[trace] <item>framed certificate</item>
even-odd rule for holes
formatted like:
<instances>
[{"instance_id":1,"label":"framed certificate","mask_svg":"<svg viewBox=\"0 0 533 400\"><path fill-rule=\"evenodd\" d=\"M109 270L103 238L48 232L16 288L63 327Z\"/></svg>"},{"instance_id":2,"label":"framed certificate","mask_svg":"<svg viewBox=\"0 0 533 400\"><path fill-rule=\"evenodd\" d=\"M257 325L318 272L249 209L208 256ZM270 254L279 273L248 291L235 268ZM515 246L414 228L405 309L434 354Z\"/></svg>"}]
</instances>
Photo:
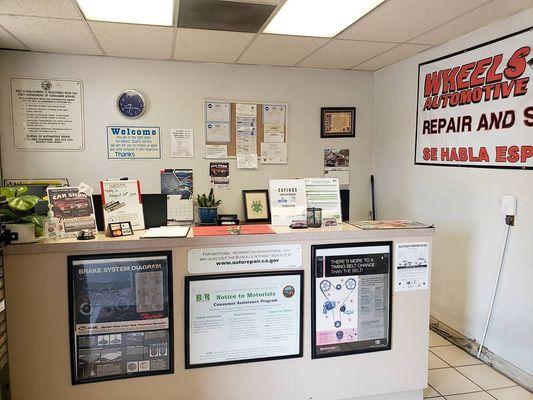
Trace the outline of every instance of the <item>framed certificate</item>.
<instances>
[{"instance_id":1,"label":"framed certificate","mask_svg":"<svg viewBox=\"0 0 533 400\"><path fill-rule=\"evenodd\" d=\"M321 138L338 138L355 137L355 131L356 111L355 107L323 107L321 110Z\"/></svg>"},{"instance_id":2,"label":"framed certificate","mask_svg":"<svg viewBox=\"0 0 533 400\"><path fill-rule=\"evenodd\" d=\"M70 338L72 383L77 384L144 376L173 373L173 362L172 255L171 251L156 252L68 256Z\"/></svg>"},{"instance_id":3,"label":"framed certificate","mask_svg":"<svg viewBox=\"0 0 533 400\"><path fill-rule=\"evenodd\" d=\"M296 271L190 276L185 276L185 369L231 364L294 358L303 356L303 270Z\"/></svg>"},{"instance_id":4,"label":"framed certificate","mask_svg":"<svg viewBox=\"0 0 533 400\"><path fill-rule=\"evenodd\" d=\"M311 247L312 267L311 296L312 358L321 358L387 350L391 350L392 292L392 242L370 242L366 243L351 243L316 245Z\"/></svg>"}]
</instances>

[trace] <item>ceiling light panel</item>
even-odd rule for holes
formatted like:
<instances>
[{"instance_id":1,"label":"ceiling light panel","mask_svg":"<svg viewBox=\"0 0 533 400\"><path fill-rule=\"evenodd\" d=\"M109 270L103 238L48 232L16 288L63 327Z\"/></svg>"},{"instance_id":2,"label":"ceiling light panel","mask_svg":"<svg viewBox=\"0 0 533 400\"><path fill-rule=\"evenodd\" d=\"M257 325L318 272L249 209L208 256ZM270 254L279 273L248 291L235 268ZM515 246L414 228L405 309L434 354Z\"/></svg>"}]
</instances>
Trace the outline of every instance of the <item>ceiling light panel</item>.
<instances>
[{"instance_id":1,"label":"ceiling light panel","mask_svg":"<svg viewBox=\"0 0 533 400\"><path fill-rule=\"evenodd\" d=\"M174 0L76 0L86 19L96 21L127 23L152 25L173 26L173 14Z\"/></svg>"},{"instance_id":2,"label":"ceiling light panel","mask_svg":"<svg viewBox=\"0 0 533 400\"><path fill-rule=\"evenodd\" d=\"M383 0L287 0L265 30L266 33L291 35L322 37L333 37L362 17L383 2Z\"/></svg>"}]
</instances>

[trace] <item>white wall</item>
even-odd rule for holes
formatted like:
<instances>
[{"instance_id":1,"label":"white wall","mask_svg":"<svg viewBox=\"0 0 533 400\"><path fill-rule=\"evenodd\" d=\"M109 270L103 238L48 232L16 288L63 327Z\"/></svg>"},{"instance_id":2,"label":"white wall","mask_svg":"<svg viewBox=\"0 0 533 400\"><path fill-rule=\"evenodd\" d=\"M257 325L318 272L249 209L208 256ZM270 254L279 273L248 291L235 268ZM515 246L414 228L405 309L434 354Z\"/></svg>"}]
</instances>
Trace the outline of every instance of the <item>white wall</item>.
<instances>
[{"instance_id":1,"label":"white wall","mask_svg":"<svg viewBox=\"0 0 533 400\"><path fill-rule=\"evenodd\" d=\"M190 63L2 51L0 55L0 124L4 178L68 177L71 183L77 185L82 181L95 187L100 179L111 177L141 178L144 193L156 193L160 192L159 171L163 168L194 168L195 193L208 191L209 161L203 159L202 98L213 98L285 102L289 104L288 164L283 166L260 166L259 171L237 170L234 160L230 163L231 191L218 190L217 194L223 201L221 213L241 212L242 204L241 190L267 188L269 178L323 176L323 149L329 147L349 148L351 159L351 219L366 219L370 208L369 179L371 160L373 121L373 74L353 71L333 71L292 68ZM10 118L10 79L14 77L61 78L81 79L84 83L85 103L86 150L82 152L56 153L14 151ZM128 123L116 110L115 103L119 92L130 88L138 89L145 94L149 107L145 115L136 121L135 125L160 126L162 138L162 158L158 160L108 160L106 146L106 125ZM356 139L320 140L320 106L357 106ZM195 128L195 159L170 159L170 143L169 132L170 128Z\"/></svg>"},{"instance_id":2,"label":"white wall","mask_svg":"<svg viewBox=\"0 0 533 400\"><path fill-rule=\"evenodd\" d=\"M500 201L502 194L516 194L518 198L518 212L516 224L512 231L500 288L486 345L490 350L533 375L533 348L531 338L533 330L533 222L533 171L417 166L413 165L416 116L417 64L529 27L533 18L533 8L410 59L377 72L375 76L375 127L373 167L377 182L377 208L379 218L408 218L435 223L438 232L434 240L431 310L433 316L470 337L480 341L495 279L505 229L504 220L500 212Z\"/></svg>"}]
</instances>

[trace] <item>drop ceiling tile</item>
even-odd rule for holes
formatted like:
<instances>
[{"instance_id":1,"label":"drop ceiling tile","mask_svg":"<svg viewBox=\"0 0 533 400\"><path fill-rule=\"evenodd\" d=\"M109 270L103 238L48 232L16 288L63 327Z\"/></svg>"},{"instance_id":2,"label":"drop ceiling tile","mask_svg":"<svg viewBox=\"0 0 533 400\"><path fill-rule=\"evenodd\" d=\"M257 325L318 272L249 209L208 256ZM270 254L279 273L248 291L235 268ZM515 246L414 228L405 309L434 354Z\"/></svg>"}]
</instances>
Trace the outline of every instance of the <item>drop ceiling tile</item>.
<instances>
[{"instance_id":1,"label":"drop ceiling tile","mask_svg":"<svg viewBox=\"0 0 533 400\"><path fill-rule=\"evenodd\" d=\"M397 45L393 43L366 42L360 41L333 40L332 41L302 61L298 65L304 67L347 69L352 67Z\"/></svg>"},{"instance_id":2,"label":"drop ceiling tile","mask_svg":"<svg viewBox=\"0 0 533 400\"><path fill-rule=\"evenodd\" d=\"M482 27L492 22L503 18L531 7L533 7L533 0L495 0L476 9L417 37L410 41L412 43L440 44Z\"/></svg>"},{"instance_id":3,"label":"drop ceiling tile","mask_svg":"<svg viewBox=\"0 0 533 400\"><path fill-rule=\"evenodd\" d=\"M0 24L34 51L52 52L74 54L85 54L100 55L101 51L86 25L83 21L60 19L28 17L24 16L12 16L0 15Z\"/></svg>"},{"instance_id":4,"label":"drop ceiling tile","mask_svg":"<svg viewBox=\"0 0 533 400\"><path fill-rule=\"evenodd\" d=\"M83 19L82 15L73 0L1 0L0 5L0 14L6 14L32 16L62 18Z\"/></svg>"},{"instance_id":5,"label":"drop ceiling tile","mask_svg":"<svg viewBox=\"0 0 533 400\"><path fill-rule=\"evenodd\" d=\"M352 68L358 70L374 71L395 63L414 55L431 47L433 47L429 45L402 44L386 52L368 60Z\"/></svg>"},{"instance_id":6,"label":"drop ceiling tile","mask_svg":"<svg viewBox=\"0 0 533 400\"><path fill-rule=\"evenodd\" d=\"M0 28L0 48L5 49L22 49L26 50L27 48L26 46L1 27Z\"/></svg>"},{"instance_id":7,"label":"drop ceiling tile","mask_svg":"<svg viewBox=\"0 0 533 400\"><path fill-rule=\"evenodd\" d=\"M175 47L174 59L180 60L233 63L239 56L255 35L248 33L204 30L179 28L178 30Z\"/></svg>"},{"instance_id":8,"label":"drop ceiling tile","mask_svg":"<svg viewBox=\"0 0 533 400\"><path fill-rule=\"evenodd\" d=\"M414 0L389 0L368 14L342 33L338 38L357 40L370 40L390 42L405 42L452 19L476 8L490 0Z\"/></svg>"},{"instance_id":9,"label":"drop ceiling tile","mask_svg":"<svg viewBox=\"0 0 533 400\"><path fill-rule=\"evenodd\" d=\"M258 64L279 65L292 66L296 64L306 56L327 42L329 39L276 35L262 34L256 38L238 61L239 63L252 64Z\"/></svg>"},{"instance_id":10,"label":"drop ceiling tile","mask_svg":"<svg viewBox=\"0 0 533 400\"><path fill-rule=\"evenodd\" d=\"M113 56L158 59L170 59L171 55L173 35L173 29L169 27L128 24L100 22L89 22L90 26L106 55Z\"/></svg>"}]
</instances>

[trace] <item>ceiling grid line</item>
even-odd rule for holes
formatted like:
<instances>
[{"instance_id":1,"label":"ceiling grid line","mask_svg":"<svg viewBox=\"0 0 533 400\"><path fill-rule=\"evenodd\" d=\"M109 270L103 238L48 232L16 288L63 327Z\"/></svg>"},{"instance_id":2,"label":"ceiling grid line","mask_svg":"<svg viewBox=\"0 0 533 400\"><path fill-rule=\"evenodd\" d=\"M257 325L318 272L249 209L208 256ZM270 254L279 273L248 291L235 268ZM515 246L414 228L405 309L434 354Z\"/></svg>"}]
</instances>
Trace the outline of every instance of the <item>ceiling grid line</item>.
<instances>
[{"instance_id":1,"label":"ceiling grid line","mask_svg":"<svg viewBox=\"0 0 533 400\"><path fill-rule=\"evenodd\" d=\"M74 0L69 0L79 13L81 15L83 23L88 30L90 35L91 35L97 46L104 56L107 56L106 52L101 44L98 40L91 27L82 11L79 7L78 3Z\"/></svg>"},{"instance_id":2,"label":"ceiling grid line","mask_svg":"<svg viewBox=\"0 0 533 400\"><path fill-rule=\"evenodd\" d=\"M288 0L281 0L274 10L251 40L245 47L233 63L234 64L238 64L242 57L250 47L253 43L262 33L265 28L275 16L286 2Z\"/></svg>"}]
</instances>

